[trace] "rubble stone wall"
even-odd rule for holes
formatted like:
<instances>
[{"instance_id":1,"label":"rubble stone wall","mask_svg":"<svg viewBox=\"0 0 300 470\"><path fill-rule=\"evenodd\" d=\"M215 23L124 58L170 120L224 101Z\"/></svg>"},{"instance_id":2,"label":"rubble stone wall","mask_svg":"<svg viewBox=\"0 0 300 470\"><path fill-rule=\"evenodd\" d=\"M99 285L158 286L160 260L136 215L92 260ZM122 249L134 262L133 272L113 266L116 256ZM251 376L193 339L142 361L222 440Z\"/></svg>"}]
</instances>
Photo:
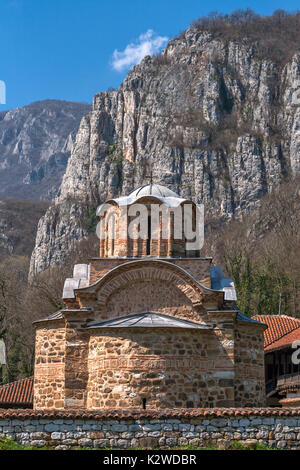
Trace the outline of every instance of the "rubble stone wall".
<instances>
[{"instance_id":1,"label":"rubble stone wall","mask_svg":"<svg viewBox=\"0 0 300 470\"><path fill-rule=\"evenodd\" d=\"M197 410L165 410L161 412L133 412L128 413L120 412L55 412L35 412L31 410L0 410L0 436L10 438L23 445L31 445L39 447L47 446L59 449L72 449L80 447L100 448L116 448L125 449L138 447L149 448L169 448L188 445L199 447L206 447L210 445L227 446L235 441L250 445L256 442L278 449L295 449L300 450L300 409L269 408L243 409L218 409L210 410L201 409Z\"/></svg>"},{"instance_id":2,"label":"rubble stone wall","mask_svg":"<svg viewBox=\"0 0 300 470\"><path fill-rule=\"evenodd\" d=\"M226 312L210 312L207 319L213 329L153 328L96 328L79 334L76 329L78 322L75 317L74 326L71 317L67 320L65 328L55 322L53 327L45 325L37 329L37 339L34 392L34 406L35 410L48 409L116 409L171 408L265 406L264 360L263 351L263 332L260 325L245 325L234 320L236 311ZM207 327L204 321L203 328Z\"/></svg>"},{"instance_id":3,"label":"rubble stone wall","mask_svg":"<svg viewBox=\"0 0 300 470\"><path fill-rule=\"evenodd\" d=\"M51 408L60 409L64 407L65 390L65 354L66 332L64 322L51 322L51 325L46 325L36 329L35 356L34 381L34 408L44 408L49 409Z\"/></svg>"},{"instance_id":4,"label":"rubble stone wall","mask_svg":"<svg viewBox=\"0 0 300 470\"><path fill-rule=\"evenodd\" d=\"M264 361L265 359L263 346L264 342L263 333L257 335L257 326L244 325L240 321L238 326L235 330L235 405L238 407L256 406L258 401L262 407L266 405L265 390L265 372Z\"/></svg>"},{"instance_id":5,"label":"rubble stone wall","mask_svg":"<svg viewBox=\"0 0 300 470\"><path fill-rule=\"evenodd\" d=\"M217 406L234 406L234 364L224 348L220 346L219 338L210 330L202 330L167 328L139 328L138 332L133 328L107 328L103 331L96 330L90 337L88 366L89 370L89 379L87 387L87 409L118 408L142 408L145 399L144 406L151 408L186 408Z\"/></svg>"}]
</instances>

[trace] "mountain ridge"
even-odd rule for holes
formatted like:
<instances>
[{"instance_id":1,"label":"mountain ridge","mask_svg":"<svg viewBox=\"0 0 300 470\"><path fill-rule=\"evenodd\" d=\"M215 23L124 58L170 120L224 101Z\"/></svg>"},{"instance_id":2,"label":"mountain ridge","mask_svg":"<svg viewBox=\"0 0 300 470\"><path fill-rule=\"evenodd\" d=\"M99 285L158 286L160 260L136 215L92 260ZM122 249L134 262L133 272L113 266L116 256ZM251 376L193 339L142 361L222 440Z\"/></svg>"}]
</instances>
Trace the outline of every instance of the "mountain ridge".
<instances>
[{"instance_id":1,"label":"mountain ridge","mask_svg":"<svg viewBox=\"0 0 300 470\"><path fill-rule=\"evenodd\" d=\"M217 37L210 31L202 31L192 26L178 37L170 41L160 56L146 57L130 71L118 90L94 95L93 110L82 119L60 189L53 205L39 222L35 247L31 261L31 273L39 272L53 265L62 263L74 241L87 237L86 216L88 210L109 198L128 193L145 182L152 161L153 181L164 185L184 196L205 205L207 215L225 221L248 214L259 204L260 199L287 179L297 176L300 170L300 107L294 104L293 97L299 83L300 55L296 49L290 59L279 64L276 60L259 56L254 44Z\"/></svg>"},{"instance_id":2,"label":"mountain ridge","mask_svg":"<svg viewBox=\"0 0 300 470\"><path fill-rule=\"evenodd\" d=\"M91 106L88 104L63 100L52 100L48 99L31 103L25 106L0 112L0 199L11 197L15 198L49 200L53 199L57 193L73 144L74 139L82 116L88 112Z\"/></svg>"}]
</instances>

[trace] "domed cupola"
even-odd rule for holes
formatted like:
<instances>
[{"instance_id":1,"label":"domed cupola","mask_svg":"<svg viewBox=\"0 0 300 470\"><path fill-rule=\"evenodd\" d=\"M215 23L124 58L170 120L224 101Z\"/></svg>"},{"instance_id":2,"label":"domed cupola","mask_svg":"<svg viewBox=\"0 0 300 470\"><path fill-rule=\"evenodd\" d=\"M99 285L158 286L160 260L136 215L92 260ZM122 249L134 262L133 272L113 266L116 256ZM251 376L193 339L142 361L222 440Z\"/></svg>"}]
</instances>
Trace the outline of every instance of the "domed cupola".
<instances>
[{"instance_id":1,"label":"domed cupola","mask_svg":"<svg viewBox=\"0 0 300 470\"><path fill-rule=\"evenodd\" d=\"M164 198L171 197L180 199L179 195L173 191L166 187L158 184L156 184L150 183L152 184L145 185L138 188L131 193L130 193L129 197L135 198L139 198L145 196L155 196L159 198Z\"/></svg>"},{"instance_id":2,"label":"domed cupola","mask_svg":"<svg viewBox=\"0 0 300 470\"><path fill-rule=\"evenodd\" d=\"M171 257L200 256L199 250L187 250L186 239L184 233L184 213L188 205L192 220L192 229L195 230L197 207L192 201L182 198L176 193L168 188L158 184L151 183L138 188L128 195L106 201L106 203L98 207L97 214L100 218L98 226L98 235L100 239L100 257Z\"/></svg>"}]
</instances>

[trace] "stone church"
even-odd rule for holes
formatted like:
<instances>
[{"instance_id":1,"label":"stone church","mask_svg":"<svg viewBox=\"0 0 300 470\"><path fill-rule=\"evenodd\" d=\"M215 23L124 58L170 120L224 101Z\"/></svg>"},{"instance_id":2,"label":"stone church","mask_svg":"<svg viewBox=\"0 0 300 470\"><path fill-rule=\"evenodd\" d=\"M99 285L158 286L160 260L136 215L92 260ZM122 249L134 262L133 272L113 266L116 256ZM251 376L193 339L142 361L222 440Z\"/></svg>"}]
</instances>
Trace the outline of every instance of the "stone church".
<instances>
[{"instance_id":1,"label":"stone church","mask_svg":"<svg viewBox=\"0 0 300 470\"><path fill-rule=\"evenodd\" d=\"M181 198L169 189L157 184L150 184L139 188L129 195L108 201L110 209L103 213L101 205L97 212L106 235L101 237L99 258L90 258L88 264L75 265L72 278L66 279L63 293L64 309L34 323L36 331L34 383L34 409L86 409L131 408L138 409L220 407L259 407L265 405L264 344L263 334L266 326L243 315L236 306L236 296L233 281L222 276L222 269L212 266L212 258L200 256L199 250L187 250L187 240L174 237L174 218L171 211L167 221L168 235L163 237L162 218L158 217L156 237L150 229L144 237L131 238L124 229L132 220L129 209L135 204L141 204L149 210L152 205L159 204L174 208L189 204L195 209L195 203ZM112 219L115 231L108 230ZM110 217L113 208L115 218Z\"/></svg>"}]
</instances>

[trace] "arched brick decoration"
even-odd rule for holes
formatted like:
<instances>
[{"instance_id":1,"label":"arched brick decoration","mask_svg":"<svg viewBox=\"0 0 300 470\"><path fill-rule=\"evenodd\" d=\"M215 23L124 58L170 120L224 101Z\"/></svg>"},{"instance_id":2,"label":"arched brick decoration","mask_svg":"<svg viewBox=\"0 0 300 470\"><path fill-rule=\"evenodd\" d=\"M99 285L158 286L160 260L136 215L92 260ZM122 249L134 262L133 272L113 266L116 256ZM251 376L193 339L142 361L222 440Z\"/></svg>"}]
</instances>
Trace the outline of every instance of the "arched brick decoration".
<instances>
[{"instance_id":1,"label":"arched brick decoration","mask_svg":"<svg viewBox=\"0 0 300 470\"><path fill-rule=\"evenodd\" d=\"M173 284L188 297L193 305L202 303L202 293L191 286L184 279L168 269L163 269L152 266L141 266L132 268L115 276L112 280L104 284L97 292L98 306L105 305L111 294L125 285L129 283L144 281L142 282L151 281L159 281Z\"/></svg>"},{"instance_id":2,"label":"arched brick decoration","mask_svg":"<svg viewBox=\"0 0 300 470\"><path fill-rule=\"evenodd\" d=\"M137 280L123 286L111 294L108 298L105 307L99 309L98 315L102 320L128 315L133 313L154 312L159 312L163 314L198 322L202 320L199 310L192 307L192 303L182 291L177 288L176 284L167 282L162 282L158 280Z\"/></svg>"},{"instance_id":3,"label":"arched brick decoration","mask_svg":"<svg viewBox=\"0 0 300 470\"><path fill-rule=\"evenodd\" d=\"M182 268L172 263L165 261L164 260L138 260L125 263L113 269L93 285L86 288L76 290L76 295L83 299L87 296L91 295L97 299L97 304L100 309L104 308L112 293L131 283L153 281L157 281L174 285L178 289L188 298L193 307L203 306L204 300L215 298L215 303L222 302L224 293L211 290L201 284Z\"/></svg>"}]
</instances>

